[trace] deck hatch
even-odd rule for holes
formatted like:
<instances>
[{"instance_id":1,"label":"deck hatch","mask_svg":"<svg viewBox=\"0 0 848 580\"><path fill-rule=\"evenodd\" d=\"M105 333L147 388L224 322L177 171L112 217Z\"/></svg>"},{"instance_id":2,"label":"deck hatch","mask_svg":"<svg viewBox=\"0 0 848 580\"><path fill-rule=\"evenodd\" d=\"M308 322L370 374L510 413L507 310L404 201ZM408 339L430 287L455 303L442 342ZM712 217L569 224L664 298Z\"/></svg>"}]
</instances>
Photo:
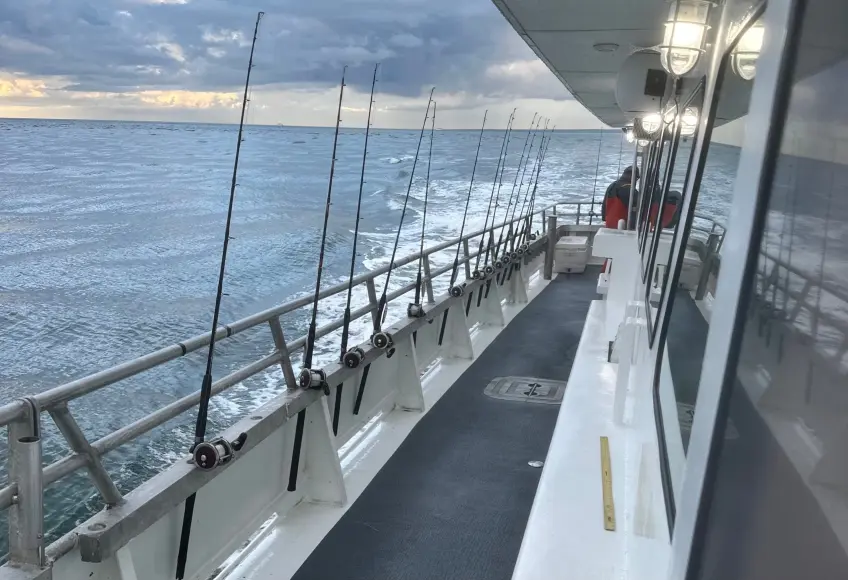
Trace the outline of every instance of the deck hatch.
<instances>
[{"instance_id":1,"label":"deck hatch","mask_svg":"<svg viewBox=\"0 0 848 580\"><path fill-rule=\"evenodd\" d=\"M492 380L485 389L484 393L492 398L519 402L549 404L557 405L561 403L566 385L566 381L555 381L530 377L510 377L497 377Z\"/></svg>"}]
</instances>

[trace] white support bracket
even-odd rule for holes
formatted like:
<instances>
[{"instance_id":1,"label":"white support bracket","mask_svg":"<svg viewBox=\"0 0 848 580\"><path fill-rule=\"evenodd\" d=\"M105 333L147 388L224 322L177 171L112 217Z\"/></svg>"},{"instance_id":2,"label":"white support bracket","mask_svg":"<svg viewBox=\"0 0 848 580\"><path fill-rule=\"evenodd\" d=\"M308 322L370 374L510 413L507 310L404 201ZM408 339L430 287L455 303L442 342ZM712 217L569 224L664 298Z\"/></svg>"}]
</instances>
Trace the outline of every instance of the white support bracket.
<instances>
[{"instance_id":1,"label":"white support bracket","mask_svg":"<svg viewBox=\"0 0 848 580\"><path fill-rule=\"evenodd\" d=\"M481 289L484 293L484 298L480 310L479 319L482 325L489 326L502 327L505 325L505 321L501 304L501 286L497 283L497 276L491 280L488 291L488 296L485 295L486 289Z\"/></svg>"},{"instance_id":2,"label":"white support bracket","mask_svg":"<svg viewBox=\"0 0 848 580\"><path fill-rule=\"evenodd\" d=\"M331 416L327 406L327 396L322 400L310 406L307 411L304 432L303 447L303 460L306 494L313 503L322 503L341 507L348 503L341 466L332 430Z\"/></svg>"},{"instance_id":3,"label":"white support bracket","mask_svg":"<svg viewBox=\"0 0 848 580\"><path fill-rule=\"evenodd\" d=\"M397 344L394 356L398 359L396 364L397 380L397 391L395 397L395 405L399 408L404 410L424 412L425 408L424 396L419 374L416 351L411 334L402 340L402 344Z\"/></svg>"},{"instance_id":4,"label":"white support bracket","mask_svg":"<svg viewBox=\"0 0 848 580\"><path fill-rule=\"evenodd\" d=\"M129 546L124 546L115 552L119 575L121 580L139 580Z\"/></svg>"},{"instance_id":5,"label":"white support bracket","mask_svg":"<svg viewBox=\"0 0 848 580\"><path fill-rule=\"evenodd\" d=\"M529 265L525 264L523 267L512 272L512 275L507 282L507 303L512 304L518 303L520 304L524 304L528 302L528 298L526 282L523 271L529 269Z\"/></svg>"},{"instance_id":6,"label":"white support bracket","mask_svg":"<svg viewBox=\"0 0 848 580\"><path fill-rule=\"evenodd\" d=\"M445 335L442 346L442 355L444 359L473 359L474 357L470 334L465 313L465 298L454 302L449 308L445 331Z\"/></svg>"}]
</instances>

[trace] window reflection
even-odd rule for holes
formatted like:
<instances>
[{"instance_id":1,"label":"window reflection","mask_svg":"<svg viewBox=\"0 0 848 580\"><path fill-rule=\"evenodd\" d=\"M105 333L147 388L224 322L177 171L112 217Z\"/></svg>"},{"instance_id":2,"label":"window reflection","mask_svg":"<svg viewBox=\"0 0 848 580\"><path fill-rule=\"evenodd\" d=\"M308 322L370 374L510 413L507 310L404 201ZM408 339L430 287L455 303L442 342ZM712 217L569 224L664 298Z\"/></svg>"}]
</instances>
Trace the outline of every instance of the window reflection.
<instances>
[{"instance_id":1,"label":"window reflection","mask_svg":"<svg viewBox=\"0 0 848 580\"><path fill-rule=\"evenodd\" d=\"M653 230L651 248L653 255L652 277L646 288L648 312L649 329L652 339L656 331L660 302L667 294L668 290L667 286L673 241L679 224L683 193L694 150L692 145L697 134L684 139L682 117L678 121L679 126L675 131L675 140L672 147L672 165L666 174L662 188L662 196L651 204L648 214L648 226ZM702 97L702 85L684 102L679 104L678 108L684 110L694 105L700 106ZM690 282L684 278L683 284Z\"/></svg>"},{"instance_id":2,"label":"window reflection","mask_svg":"<svg viewBox=\"0 0 848 580\"><path fill-rule=\"evenodd\" d=\"M656 376L656 387L669 471L673 489L679 492L694 414L715 290L720 270L725 218L728 214L738 168L739 148L744 137L745 117L750 99L751 82L739 83L732 79L734 74L726 57L716 80L717 92L712 103L710 124L712 129L702 154L703 172L699 181L691 188L694 206L692 218L686 224L680 224L683 250L682 263L676 284L665 289L665 299L669 304L667 325L664 331L660 371ZM673 188L685 183L685 163L692 156L692 144L683 144L671 181ZM663 244L658 250L658 262L668 262L676 258L667 254L672 250Z\"/></svg>"},{"instance_id":3,"label":"window reflection","mask_svg":"<svg viewBox=\"0 0 848 580\"><path fill-rule=\"evenodd\" d=\"M659 139L653 146L654 152L649 165L640 202L640 246L642 265L642 278L645 282L649 276L650 249L648 242L652 229L649 218L651 208L659 203L662 193L662 187L668 170L672 152L672 144L675 124L669 124L663 123L663 130Z\"/></svg>"},{"instance_id":4,"label":"window reflection","mask_svg":"<svg viewBox=\"0 0 848 580\"><path fill-rule=\"evenodd\" d=\"M734 425L735 438L725 437L717 462L717 470L706 535L704 565L698 574L699 578L844 578L848 572L848 453L848 290L848 236L848 104L843 97L848 87L848 56L839 31L825 26L836 17L829 3L808 3L781 146L771 184L767 187L768 203L765 227L756 249L758 261L745 318L743 338L734 380L729 386L728 424Z\"/></svg>"}]
</instances>

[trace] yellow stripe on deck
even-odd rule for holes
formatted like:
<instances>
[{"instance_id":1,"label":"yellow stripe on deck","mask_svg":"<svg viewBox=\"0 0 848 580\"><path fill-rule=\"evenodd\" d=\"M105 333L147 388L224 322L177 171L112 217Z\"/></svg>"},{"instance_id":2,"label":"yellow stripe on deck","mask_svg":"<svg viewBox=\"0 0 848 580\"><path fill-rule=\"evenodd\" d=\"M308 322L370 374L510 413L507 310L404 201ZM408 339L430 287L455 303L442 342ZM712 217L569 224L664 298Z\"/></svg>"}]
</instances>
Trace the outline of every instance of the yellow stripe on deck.
<instances>
[{"instance_id":1,"label":"yellow stripe on deck","mask_svg":"<svg viewBox=\"0 0 848 580\"><path fill-rule=\"evenodd\" d=\"M609 441L607 436L600 437L601 451L601 470L604 518L604 528L608 531L615 531L616 527L615 514L612 486L612 477L610 456Z\"/></svg>"}]
</instances>

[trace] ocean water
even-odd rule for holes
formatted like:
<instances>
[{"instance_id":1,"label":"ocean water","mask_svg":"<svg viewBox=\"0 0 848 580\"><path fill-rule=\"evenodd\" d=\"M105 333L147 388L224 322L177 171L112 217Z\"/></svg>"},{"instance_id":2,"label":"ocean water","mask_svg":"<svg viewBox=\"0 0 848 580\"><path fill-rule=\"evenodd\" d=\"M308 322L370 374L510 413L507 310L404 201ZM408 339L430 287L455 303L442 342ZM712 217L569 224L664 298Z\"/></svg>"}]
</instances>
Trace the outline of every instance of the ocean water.
<instances>
[{"instance_id":1,"label":"ocean water","mask_svg":"<svg viewBox=\"0 0 848 580\"><path fill-rule=\"evenodd\" d=\"M0 131L4 153L0 166L0 385L0 404L65 383L209 330L212 314L237 130L236 126L116 122L1 120ZM313 290L334 130L325 128L249 126L245 131L220 321L227 323ZM357 272L388 263L418 140L418 131L373 129L370 135ZM205 361L203 350L70 403L70 409L91 441L199 388ZM538 186L537 206L598 196L630 161L618 132L558 131L553 136ZM434 136L425 244L429 247L458 234L479 131L437 131ZM364 137L363 130L343 128L340 134L323 284L342 282L348 270ZM194 410L104 457L106 467L124 494L173 462L190 446ZM82 471L47 489L45 530L50 542L102 507L96 492ZM212 400L209 433L217 431L281 392L280 371L270 370ZM268 354L273 345L269 331L264 327L224 340L216 351L215 378ZM483 224L502 137L500 130L484 133L467 227L472 230ZM428 143L425 136L398 253L399 258L417 251L421 226ZM48 418L45 422L45 460L50 463L70 452ZM526 131L515 131L510 145L503 196L508 196ZM287 339L305 334L308 311L304 309L283 318ZM339 315L344 306L341 294L322 305L319 324ZM318 344L318 358L325 361L337 355L337 335ZM394 288L414 279L415 267L409 267L391 280ZM354 340L367 337L367 320L356 322ZM389 310L389 320L404 315L405 300ZM440 252L433 266L449 263L453 253ZM721 218L724 202L718 199L709 210ZM737 154L730 151L725 165L732 168ZM356 293L355 306L365 299Z\"/></svg>"}]
</instances>

